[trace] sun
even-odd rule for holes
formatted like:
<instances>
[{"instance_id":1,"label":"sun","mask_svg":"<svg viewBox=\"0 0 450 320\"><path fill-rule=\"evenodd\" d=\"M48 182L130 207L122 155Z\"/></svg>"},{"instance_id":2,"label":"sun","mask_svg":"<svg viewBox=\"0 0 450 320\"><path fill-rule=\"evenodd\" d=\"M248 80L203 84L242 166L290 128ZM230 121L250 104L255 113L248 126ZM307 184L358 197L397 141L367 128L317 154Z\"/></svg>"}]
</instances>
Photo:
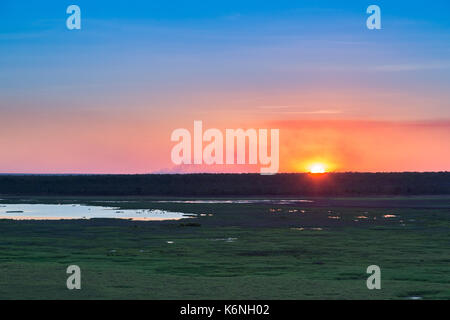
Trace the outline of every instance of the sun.
<instances>
[{"instance_id":1,"label":"sun","mask_svg":"<svg viewBox=\"0 0 450 320\"><path fill-rule=\"evenodd\" d=\"M309 167L310 173L325 173L326 171L325 165L321 163L314 163Z\"/></svg>"}]
</instances>

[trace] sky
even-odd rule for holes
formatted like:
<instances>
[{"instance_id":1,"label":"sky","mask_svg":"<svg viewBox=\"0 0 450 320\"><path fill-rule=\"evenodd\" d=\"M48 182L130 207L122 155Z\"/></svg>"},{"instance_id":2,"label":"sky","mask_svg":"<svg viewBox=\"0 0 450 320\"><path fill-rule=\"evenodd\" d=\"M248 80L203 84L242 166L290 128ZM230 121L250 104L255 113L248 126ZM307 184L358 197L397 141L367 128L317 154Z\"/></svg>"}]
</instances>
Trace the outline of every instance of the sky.
<instances>
[{"instance_id":1,"label":"sky","mask_svg":"<svg viewBox=\"0 0 450 320\"><path fill-rule=\"evenodd\" d=\"M0 8L0 173L65 173L248 172L259 171L255 166L175 166L169 157L174 144L169 137L176 128L193 129L193 120L202 120L204 128L263 128L280 130L280 172L306 172L310 163L323 162L329 171L449 171L450 164L450 2L435 0L432 6L426 1L176 1L42 1L1 0ZM375 4L381 8L382 30L367 30L367 6ZM68 30L66 7L76 3L81 9L81 30Z\"/></svg>"}]
</instances>

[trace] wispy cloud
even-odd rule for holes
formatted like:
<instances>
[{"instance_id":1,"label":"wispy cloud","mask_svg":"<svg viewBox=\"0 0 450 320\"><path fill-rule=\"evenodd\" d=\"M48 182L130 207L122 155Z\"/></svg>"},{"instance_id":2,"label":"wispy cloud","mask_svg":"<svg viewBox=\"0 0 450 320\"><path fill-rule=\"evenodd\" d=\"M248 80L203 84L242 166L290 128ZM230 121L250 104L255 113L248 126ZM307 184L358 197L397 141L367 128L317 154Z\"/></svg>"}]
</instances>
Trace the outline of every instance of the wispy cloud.
<instances>
[{"instance_id":1,"label":"wispy cloud","mask_svg":"<svg viewBox=\"0 0 450 320\"><path fill-rule=\"evenodd\" d=\"M291 108L291 106L283 105L265 105L263 106L258 106L259 109L271 110L278 109L282 109Z\"/></svg>"},{"instance_id":2,"label":"wispy cloud","mask_svg":"<svg viewBox=\"0 0 450 320\"><path fill-rule=\"evenodd\" d=\"M394 72L409 71L432 70L446 69L450 68L450 62L437 62L435 63L413 64L396 64L376 66L369 68L369 70L374 71Z\"/></svg>"},{"instance_id":3,"label":"wispy cloud","mask_svg":"<svg viewBox=\"0 0 450 320\"><path fill-rule=\"evenodd\" d=\"M265 110L265 113L289 114L339 114L343 112L340 110L334 109L330 109L308 110L298 110L297 107L281 105L275 105L271 106L260 106L257 108Z\"/></svg>"},{"instance_id":4,"label":"wispy cloud","mask_svg":"<svg viewBox=\"0 0 450 320\"><path fill-rule=\"evenodd\" d=\"M364 72L399 72L416 71L437 70L450 69L450 62L446 61L442 61L440 62L412 63L398 64L371 65L363 66L345 65L323 66L318 67L318 70L325 71L333 71Z\"/></svg>"},{"instance_id":5,"label":"wispy cloud","mask_svg":"<svg viewBox=\"0 0 450 320\"><path fill-rule=\"evenodd\" d=\"M281 113L290 114L339 114L343 112L340 110L313 110L311 111L284 111Z\"/></svg>"}]
</instances>

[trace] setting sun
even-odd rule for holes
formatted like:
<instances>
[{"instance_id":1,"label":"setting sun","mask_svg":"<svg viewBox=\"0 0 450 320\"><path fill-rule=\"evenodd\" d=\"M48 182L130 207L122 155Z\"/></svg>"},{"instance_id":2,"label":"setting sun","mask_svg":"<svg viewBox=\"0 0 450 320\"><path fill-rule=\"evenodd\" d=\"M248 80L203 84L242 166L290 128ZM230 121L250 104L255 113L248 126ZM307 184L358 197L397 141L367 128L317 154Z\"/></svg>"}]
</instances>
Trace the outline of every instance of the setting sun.
<instances>
[{"instance_id":1,"label":"setting sun","mask_svg":"<svg viewBox=\"0 0 450 320\"><path fill-rule=\"evenodd\" d=\"M321 163L315 163L311 165L310 168L309 167L311 173L324 173L326 172L325 165Z\"/></svg>"}]
</instances>

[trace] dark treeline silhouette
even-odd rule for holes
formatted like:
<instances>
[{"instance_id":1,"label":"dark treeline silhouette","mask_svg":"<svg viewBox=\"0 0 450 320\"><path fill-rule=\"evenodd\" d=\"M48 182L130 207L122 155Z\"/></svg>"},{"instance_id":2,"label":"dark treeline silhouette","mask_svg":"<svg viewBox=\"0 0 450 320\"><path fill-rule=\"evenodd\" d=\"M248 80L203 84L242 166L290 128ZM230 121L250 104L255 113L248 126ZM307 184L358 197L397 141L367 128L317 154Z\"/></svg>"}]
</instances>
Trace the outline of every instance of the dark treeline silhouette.
<instances>
[{"instance_id":1,"label":"dark treeline silhouette","mask_svg":"<svg viewBox=\"0 0 450 320\"><path fill-rule=\"evenodd\" d=\"M450 194L450 172L420 173L410 172L406 173L329 173L321 175L305 174L279 174L271 176L264 176L257 174L194 174L160 175L156 174L142 175L0 175L0 194L7 195L30 195L57 196L61 195L84 196L226 196L354 196L377 195L427 195Z\"/></svg>"}]
</instances>

